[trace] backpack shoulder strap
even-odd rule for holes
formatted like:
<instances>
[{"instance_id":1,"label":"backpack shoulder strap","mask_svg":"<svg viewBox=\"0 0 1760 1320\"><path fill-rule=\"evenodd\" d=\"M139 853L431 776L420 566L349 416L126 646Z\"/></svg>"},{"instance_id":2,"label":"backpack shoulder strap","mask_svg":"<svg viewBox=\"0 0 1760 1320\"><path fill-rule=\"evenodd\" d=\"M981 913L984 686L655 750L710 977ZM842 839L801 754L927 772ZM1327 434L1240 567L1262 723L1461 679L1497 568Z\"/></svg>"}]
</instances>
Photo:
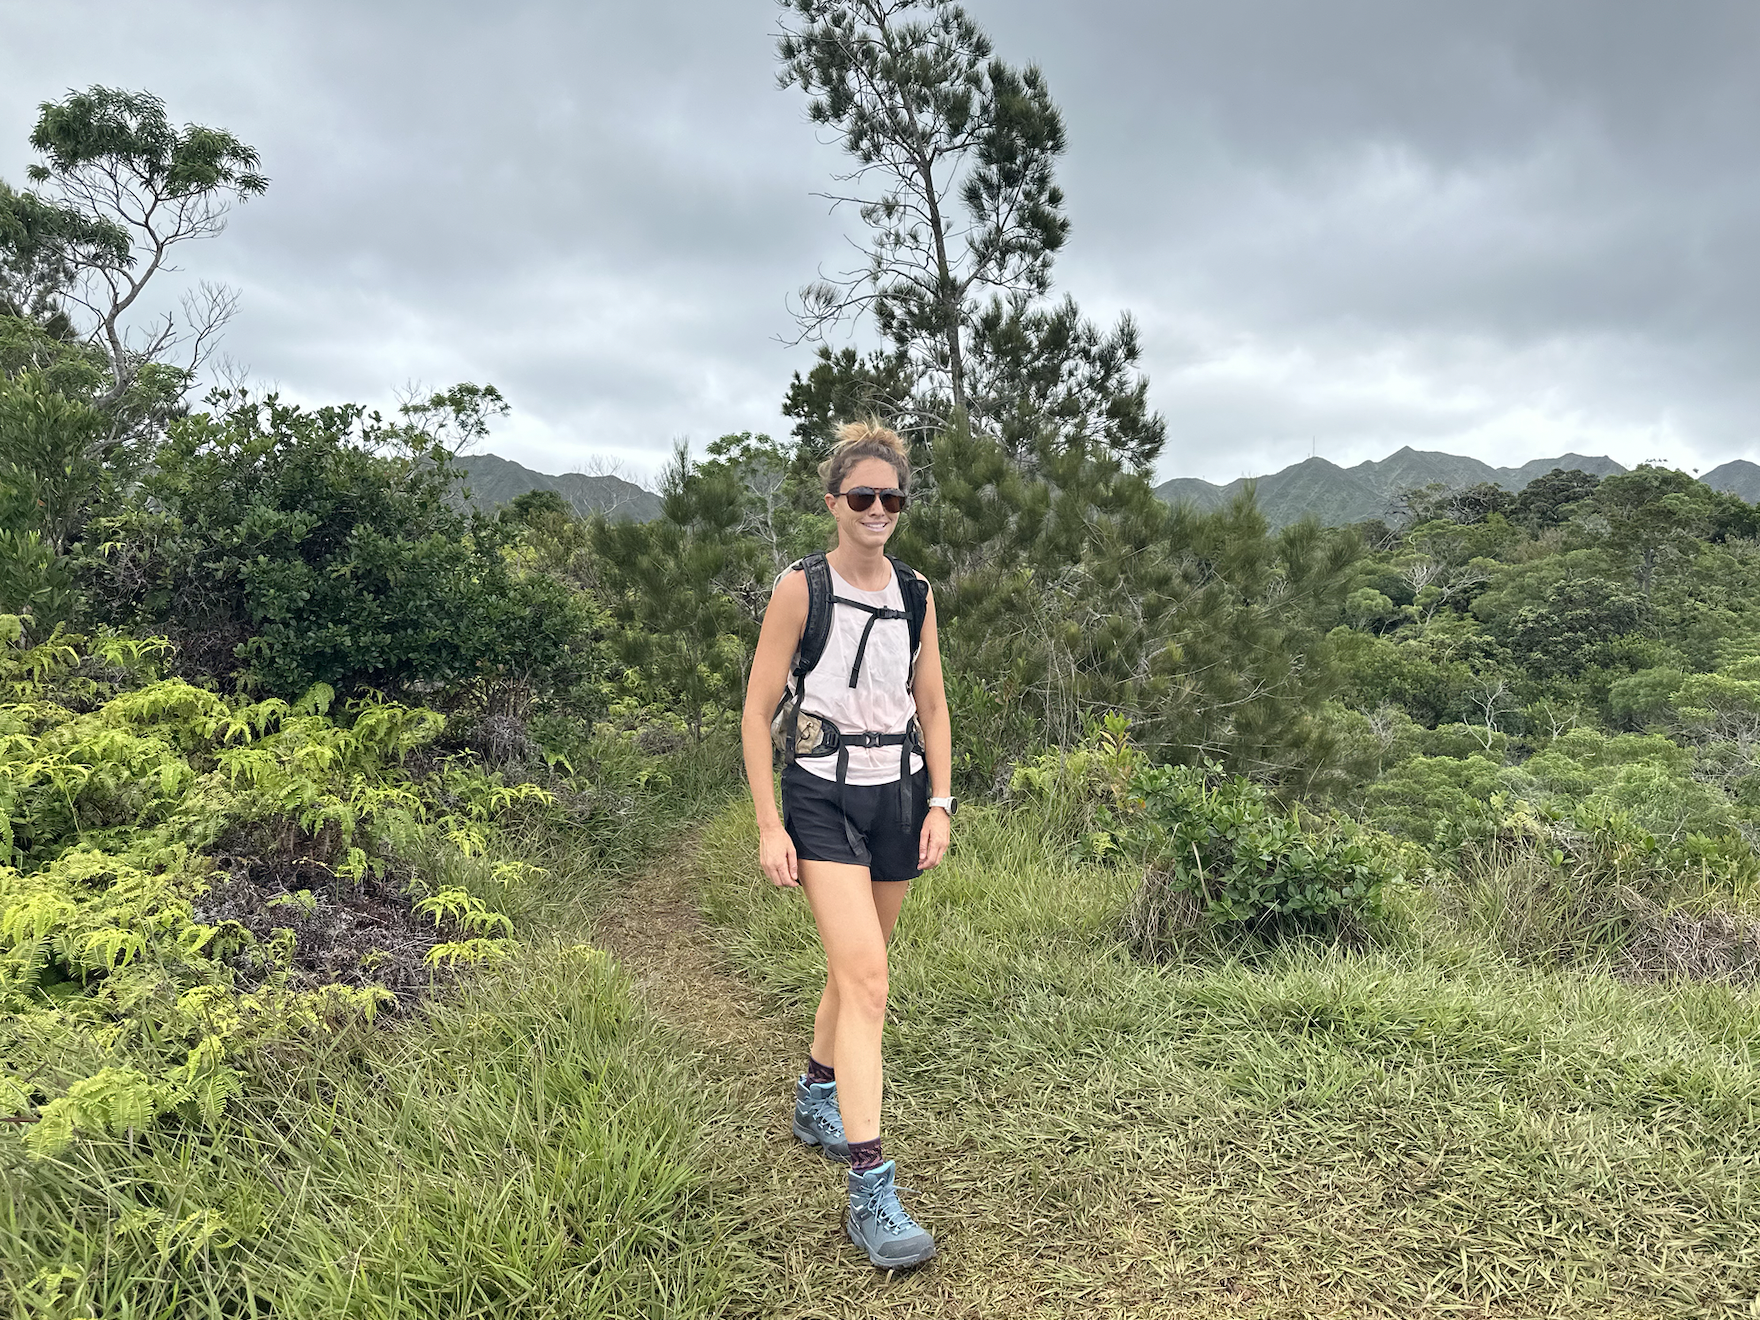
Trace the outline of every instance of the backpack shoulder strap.
<instances>
[{"instance_id":1,"label":"backpack shoulder strap","mask_svg":"<svg viewBox=\"0 0 1760 1320\"><path fill-rule=\"evenodd\" d=\"M806 556L791 567L798 567L805 573L808 589L808 612L792 672L798 679L811 671L823 654L830 633L833 592L829 568L825 552L821 551Z\"/></svg>"},{"instance_id":2,"label":"backpack shoulder strap","mask_svg":"<svg viewBox=\"0 0 1760 1320\"><path fill-rule=\"evenodd\" d=\"M922 630L926 614L929 591L927 580L899 559L888 556L900 586L906 612L908 616L910 652L913 667L920 647Z\"/></svg>"}]
</instances>

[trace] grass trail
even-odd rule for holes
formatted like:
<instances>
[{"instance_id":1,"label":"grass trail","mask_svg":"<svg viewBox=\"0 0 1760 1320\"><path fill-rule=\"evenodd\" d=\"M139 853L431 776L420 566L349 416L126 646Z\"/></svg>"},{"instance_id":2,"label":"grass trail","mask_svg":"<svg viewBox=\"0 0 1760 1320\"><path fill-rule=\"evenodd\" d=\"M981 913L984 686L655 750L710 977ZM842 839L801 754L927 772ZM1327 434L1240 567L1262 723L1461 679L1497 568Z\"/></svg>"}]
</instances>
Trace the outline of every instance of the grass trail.
<instances>
[{"instance_id":1,"label":"grass trail","mask_svg":"<svg viewBox=\"0 0 1760 1320\"><path fill-rule=\"evenodd\" d=\"M803 895L761 883L750 811L719 792L678 813L711 823L681 844L657 831L614 875L559 833L520 842L551 877L523 905L526 952L410 1021L261 1063L252 1090L215 1130L175 1125L86 1142L51 1162L0 1149L0 1312L34 1320L96 1316L489 1317L1117 1317L1749 1317L1760 1313L1760 994L1714 986L1640 987L1581 972L1536 973L1460 947L1352 956L1322 949L1182 968L1144 966L1114 939L1127 877L1069 861L1050 828L990 810L962 814L958 852L913 888L894 947L887 1142L943 1252L928 1268L893 1278L874 1271L841 1235L845 1173L792 1142L788 1108L823 967Z\"/></svg>"},{"instance_id":2,"label":"grass trail","mask_svg":"<svg viewBox=\"0 0 1760 1320\"><path fill-rule=\"evenodd\" d=\"M897 1277L876 1272L842 1234L846 1173L796 1144L789 1129L792 1088L810 1028L811 986L801 982L786 1003L730 969L729 944L701 915L701 882L718 877L735 885L745 857L737 808L699 840L636 880L602 918L595 938L615 955L644 1005L673 1028L702 1084L701 1109L710 1212L760 1262L757 1273L727 1301L730 1316L813 1317L1316 1316L1361 1314L1359 1308L1299 1279L1280 1280L1269 1294L1234 1277L1196 1293L1181 1279L1174 1243L1141 1239L1129 1224L1114 1234L1058 1212L1069 1192L1049 1168L1042 1177L1001 1176L976 1128L984 1115L965 1108L932 1125L907 1098L890 1123L920 1217L934 1226L944 1251L930 1267ZM792 915L797 934L805 899L748 878L739 899ZM1052 1094L1022 1097L1034 1111L1056 1102ZM730 897L720 890L709 895L712 904ZM1068 1142L1087 1144L1072 1130Z\"/></svg>"},{"instance_id":3,"label":"grass trail","mask_svg":"<svg viewBox=\"0 0 1760 1320\"><path fill-rule=\"evenodd\" d=\"M504 966L471 974L402 1022L283 1042L248 1061L249 1086L215 1127L168 1121L119 1137L91 1136L54 1159L31 1160L13 1134L0 1132L0 1316L46 1320L267 1316L387 1320L718 1316L762 1289L738 1224L718 1222L708 1209L696 1076L676 1049L676 1035L635 1004L627 978L591 940L591 919L653 855L675 846L681 819L700 819L724 800L730 776L711 765L672 786L676 807L619 834L611 851L595 833L534 828L507 842L546 874L508 894L491 877L493 858L443 861L445 881L479 889L516 914L525 948Z\"/></svg>"},{"instance_id":4,"label":"grass trail","mask_svg":"<svg viewBox=\"0 0 1760 1320\"><path fill-rule=\"evenodd\" d=\"M734 807L712 823L691 855L691 875L651 875L608 938L649 1003L692 1041L711 1130L710 1202L717 1220L743 1223L762 1269L751 1313L782 1316L1392 1316L1733 1317L1760 1313L1759 997L1720 986L1644 987L1581 972L1541 973L1458 951L1347 955L1325 949L1280 954L1257 966L1149 967L1125 955L1113 937L1126 878L1076 864L1016 820L973 812L954 860L916 885L894 951L887 1143L944 1253L919 1273L889 1279L870 1269L841 1237L842 1174L789 1140L787 1094L806 1038L822 965L803 898L758 883L749 813ZM705 926L692 913L692 882L708 914Z\"/></svg>"}]
</instances>

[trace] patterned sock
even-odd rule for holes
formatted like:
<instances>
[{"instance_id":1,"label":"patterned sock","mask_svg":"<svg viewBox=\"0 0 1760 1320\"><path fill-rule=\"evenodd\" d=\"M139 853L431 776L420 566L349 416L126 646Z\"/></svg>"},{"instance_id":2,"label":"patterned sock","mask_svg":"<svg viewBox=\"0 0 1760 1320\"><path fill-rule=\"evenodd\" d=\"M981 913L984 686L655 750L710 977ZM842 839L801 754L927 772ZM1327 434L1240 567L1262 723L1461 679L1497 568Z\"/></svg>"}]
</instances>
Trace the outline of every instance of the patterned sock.
<instances>
[{"instance_id":1,"label":"patterned sock","mask_svg":"<svg viewBox=\"0 0 1760 1320\"><path fill-rule=\"evenodd\" d=\"M820 1084L835 1081L835 1069L819 1062L809 1054L807 1062L806 1077L809 1084Z\"/></svg>"},{"instance_id":2,"label":"patterned sock","mask_svg":"<svg viewBox=\"0 0 1760 1320\"><path fill-rule=\"evenodd\" d=\"M855 1173L863 1173L878 1167L884 1162L881 1139L877 1137L871 1140L859 1142L850 1142L851 1171Z\"/></svg>"}]
</instances>

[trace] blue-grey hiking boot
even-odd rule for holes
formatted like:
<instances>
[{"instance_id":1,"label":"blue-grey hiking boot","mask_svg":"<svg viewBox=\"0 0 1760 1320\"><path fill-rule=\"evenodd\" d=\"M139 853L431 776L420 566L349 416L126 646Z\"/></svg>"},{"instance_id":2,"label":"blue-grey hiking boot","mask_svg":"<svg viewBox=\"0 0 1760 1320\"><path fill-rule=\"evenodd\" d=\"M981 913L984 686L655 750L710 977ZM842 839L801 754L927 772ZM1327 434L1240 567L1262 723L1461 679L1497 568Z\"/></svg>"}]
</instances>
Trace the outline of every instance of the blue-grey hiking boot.
<instances>
[{"instance_id":1,"label":"blue-grey hiking boot","mask_svg":"<svg viewBox=\"0 0 1760 1320\"><path fill-rule=\"evenodd\" d=\"M849 1174L849 1210L846 1220L846 1231L853 1242L865 1250L871 1263L881 1269L909 1268L925 1262L935 1254L936 1248L931 1234L912 1219L899 1202L895 1180L895 1163L889 1160L871 1170Z\"/></svg>"},{"instance_id":2,"label":"blue-grey hiking boot","mask_svg":"<svg viewBox=\"0 0 1760 1320\"><path fill-rule=\"evenodd\" d=\"M796 1137L809 1146L817 1146L827 1158L840 1163L850 1163L850 1156L838 1108L836 1082L810 1083L803 1074L797 1081L793 1131Z\"/></svg>"}]
</instances>

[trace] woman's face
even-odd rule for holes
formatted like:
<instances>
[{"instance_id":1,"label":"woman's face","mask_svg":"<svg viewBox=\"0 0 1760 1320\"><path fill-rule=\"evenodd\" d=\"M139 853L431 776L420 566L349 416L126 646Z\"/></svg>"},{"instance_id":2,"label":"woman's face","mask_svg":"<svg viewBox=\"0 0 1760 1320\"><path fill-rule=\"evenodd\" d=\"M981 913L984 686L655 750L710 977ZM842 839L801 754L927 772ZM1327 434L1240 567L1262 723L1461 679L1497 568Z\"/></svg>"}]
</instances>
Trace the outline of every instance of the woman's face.
<instances>
[{"instance_id":1,"label":"woman's face","mask_svg":"<svg viewBox=\"0 0 1760 1320\"><path fill-rule=\"evenodd\" d=\"M841 544L853 548L882 549L896 525L899 515L886 512L880 499L875 499L866 510L858 512L851 509L846 499L841 497L841 491L864 486L880 491L899 488L898 474L891 463L879 458L864 458L853 466L842 481L839 495L826 494L827 506L835 518Z\"/></svg>"}]
</instances>

